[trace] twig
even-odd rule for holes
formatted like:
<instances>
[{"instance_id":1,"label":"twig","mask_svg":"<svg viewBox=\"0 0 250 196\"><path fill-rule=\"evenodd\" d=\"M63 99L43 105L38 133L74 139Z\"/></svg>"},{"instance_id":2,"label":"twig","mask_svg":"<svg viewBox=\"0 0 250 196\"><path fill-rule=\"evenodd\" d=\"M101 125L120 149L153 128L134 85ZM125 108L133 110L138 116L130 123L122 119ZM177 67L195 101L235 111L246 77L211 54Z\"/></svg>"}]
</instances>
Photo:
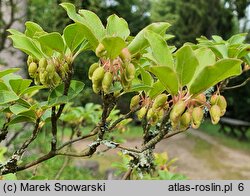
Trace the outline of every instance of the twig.
<instances>
[{"instance_id":1,"label":"twig","mask_svg":"<svg viewBox=\"0 0 250 196\"><path fill-rule=\"evenodd\" d=\"M67 80L64 82L64 91L63 95L67 95L68 93L72 77L73 69L72 65L71 67L70 65L71 69L70 71L69 71ZM56 118L59 119L62 113L65 106L65 104L61 104L56 115Z\"/></svg>"},{"instance_id":2,"label":"twig","mask_svg":"<svg viewBox=\"0 0 250 196\"><path fill-rule=\"evenodd\" d=\"M15 133L7 142L5 146L7 147L10 146L10 145L15 139L19 134L27 130L25 129L28 124L29 123L25 123L21 129L19 131L15 132Z\"/></svg>"},{"instance_id":3,"label":"twig","mask_svg":"<svg viewBox=\"0 0 250 196\"><path fill-rule=\"evenodd\" d=\"M93 136L97 134L100 128L101 127L97 127L97 125L89 134L81 136L81 137L74 139L72 139L66 142L56 149L58 150L58 151L69 145L79 141Z\"/></svg>"},{"instance_id":4,"label":"twig","mask_svg":"<svg viewBox=\"0 0 250 196\"><path fill-rule=\"evenodd\" d=\"M129 169L124 175L122 178L122 180L128 180L129 179L132 172L132 168L129 168Z\"/></svg>"},{"instance_id":5,"label":"twig","mask_svg":"<svg viewBox=\"0 0 250 196\"><path fill-rule=\"evenodd\" d=\"M31 136L23 143L19 150L17 150L14 154L14 155L18 155L20 158L22 155L30 144L35 140L38 134L41 129L40 125L39 127L40 122L40 118L39 117L36 121L36 123L33 131Z\"/></svg>"},{"instance_id":6,"label":"twig","mask_svg":"<svg viewBox=\"0 0 250 196\"><path fill-rule=\"evenodd\" d=\"M248 78L242 83L241 84L229 87L225 87L224 90L229 90L239 88L247 84L248 82L249 80L250 82L250 77Z\"/></svg>"},{"instance_id":7,"label":"twig","mask_svg":"<svg viewBox=\"0 0 250 196\"><path fill-rule=\"evenodd\" d=\"M143 152L143 151L138 149L126 147L122 145L121 146L120 144L116 147L122 150L124 150L132 152L139 153Z\"/></svg>"},{"instance_id":8,"label":"twig","mask_svg":"<svg viewBox=\"0 0 250 196\"><path fill-rule=\"evenodd\" d=\"M4 123L0 133L0 142L1 142L6 139L6 137L8 133L8 126L9 128L8 123L10 122L11 118L10 117L6 117L6 122Z\"/></svg>"},{"instance_id":9,"label":"twig","mask_svg":"<svg viewBox=\"0 0 250 196\"><path fill-rule=\"evenodd\" d=\"M63 171L69 163L70 159L69 157L65 157L65 160L62 166L56 175L54 180L58 180L60 177Z\"/></svg>"},{"instance_id":10,"label":"twig","mask_svg":"<svg viewBox=\"0 0 250 196\"><path fill-rule=\"evenodd\" d=\"M56 108L54 105L52 108L51 118L52 132L51 150L51 151L55 151L56 150L57 140L57 119L56 112Z\"/></svg>"},{"instance_id":11,"label":"twig","mask_svg":"<svg viewBox=\"0 0 250 196\"><path fill-rule=\"evenodd\" d=\"M109 126L108 130L111 131L122 121L129 118L130 116L131 118L131 115L138 111L140 108L139 106L137 109L129 112L112 123L110 127Z\"/></svg>"},{"instance_id":12,"label":"twig","mask_svg":"<svg viewBox=\"0 0 250 196\"><path fill-rule=\"evenodd\" d=\"M171 137L180 133L185 132L185 129L184 131L178 130L179 131L175 131L170 133L166 135L165 135L163 139L166 139Z\"/></svg>"}]
</instances>

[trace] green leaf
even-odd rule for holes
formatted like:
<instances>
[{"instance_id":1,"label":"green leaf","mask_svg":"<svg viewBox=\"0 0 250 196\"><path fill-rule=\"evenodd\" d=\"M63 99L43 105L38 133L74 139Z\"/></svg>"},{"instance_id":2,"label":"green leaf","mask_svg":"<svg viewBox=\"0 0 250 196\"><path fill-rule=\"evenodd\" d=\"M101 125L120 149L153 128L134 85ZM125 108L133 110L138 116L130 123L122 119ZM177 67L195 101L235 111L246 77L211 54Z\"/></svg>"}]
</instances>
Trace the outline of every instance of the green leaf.
<instances>
[{"instance_id":1,"label":"green leaf","mask_svg":"<svg viewBox=\"0 0 250 196\"><path fill-rule=\"evenodd\" d=\"M227 40L229 44L232 44L230 45L235 44L242 44L245 40L248 33L241 33L239 34L234 35L229 39Z\"/></svg>"},{"instance_id":2,"label":"green leaf","mask_svg":"<svg viewBox=\"0 0 250 196\"><path fill-rule=\"evenodd\" d=\"M32 39L28 37L23 34L23 35L18 34L14 34L9 36L8 37L12 39L14 47L21 50L27 54L32 56L38 59L42 58L43 57L43 53L42 52L36 44Z\"/></svg>"},{"instance_id":3,"label":"green leaf","mask_svg":"<svg viewBox=\"0 0 250 196\"><path fill-rule=\"evenodd\" d=\"M72 80L68 91L68 96L64 95L64 85L62 84L58 86L54 89L53 90L50 94L48 98L48 105L51 106L57 105L69 102L70 100L74 98L82 91L84 87L84 83L80 82L81 81Z\"/></svg>"},{"instance_id":4,"label":"green leaf","mask_svg":"<svg viewBox=\"0 0 250 196\"><path fill-rule=\"evenodd\" d=\"M17 95L20 95L22 91L23 91L29 87L32 81L33 80L25 79L13 79L15 80L10 80L9 82L12 89Z\"/></svg>"},{"instance_id":5,"label":"green leaf","mask_svg":"<svg viewBox=\"0 0 250 196\"><path fill-rule=\"evenodd\" d=\"M244 44L240 50L237 55L237 58L241 58L248 54L249 54L250 48L250 44Z\"/></svg>"},{"instance_id":6,"label":"green leaf","mask_svg":"<svg viewBox=\"0 0 250 196\"><path fill-rule=\"evenodd\" d=\"M151 86L153 83L153 79L150 73L143 68L141 66L140 69L139 68L141 76L143 83L149 86Z\"/></svg>"},{"instance_id":7,"label":"green leaf","mask_svg":"<svg viewBox=\"0 0 250 196\"><path fill-rule=\"evenodd\" d=\"M153 88L151 86L139 83L135 83L137 84L132 84L131 88L127 91L125 92L133 92L146 91L146 92L150 90L151 89Z\"/></svg>"},{"instance_id":8,"label":"green leaf","mask_svg":"<svg viewBox=\"0 0 250 196\"><path fill-rule=\"evenodd\" d=\"M242 70L241 69L241 62L243 61L236 59L223 59L218 61L213 65L207 66L197 75L197 76L192 82L189 89L191 94L197 94L204 91L213 86L219 82L229 77L241 74Z\"/></svg>"},{"instance_id":9,"label":"green leaf","mask_svg":"<svg viewBox=\"0 0 250 196\"><path fill-rule=\"evenodd\" d=\"M211 50L211 49L204 47L200 48L198 48L198 49L194 51L195 55L198 60L199 64L199 67L197 68L203 68L208 65L212 65L216 62L216 58L214 54Z\"/></svg>"},{"instance_id":10,"label":"green leaf","mask_svg":"<svg viewBox=\"0 0 250 196\"><path fill-rule=\"evenodd\" d=\"M42 46L43 45L47 47L60 53L63 53L64 51L64 42L61 35L60 34L56 32L51 32L53 33L48 33L39 37L38 39Z\"/></svg>"},{"instance_id":11,"label":"green leaf","mask_svg":"<svg viewBox=\"0 0 250 196\"><path fill-rule=\"evenodd\" d=\"M70 24L64 29L63 36L67 45L70 49L73 53L77 47L82 43L85 38L85 32L79 25L75 24Z\"/></svg>"},{"instance_id":12,"label":"green leaf","mask_svg":"<svg viewBox=\"0 0 250 196\"><path fill-rule=\"evenodd\" d=\"M151 99L155 98L156 96L160 94L164 91L165 91L165 88L162 83L158 80L152 85L152 89L149 91L149 95Z\"/></svg>"},{"instance_id":13,"label":"green leaf","mask_svg":"<svg viewBox=\"0 0 250 196\"><path fill-rule=\"evenodd\" d=\"M68 96L69 100L70 100L76 97L84 88L85 84L83 82L75 80L71 80L70 87L69 86Z\"/></svg>"},{"instance_id":14,"label":"green leaf","mask_svg":"<svg viewBox=\"0 0 250 196\"><path fill-rule=\"evenodd\" d=\"M199 64L199 63L191 47L187 45L182 47L176 52L176 70L178 77L179 83L181 86L185 86L186 84L190 82L193 77L197 67Z\"/></svg>"},{"instance_id":15,"label":"green leaf","mask_svg":"<svg viewBox=\"0 0 250 196\"><path fill-rule=\"evenodd\" d=\"M20 98L15 102L27 108L30 108L31 106L29 102L24 99Z\"/></svg>"},{"instance_id":16,"label":"green leaf","mask_svg":"<svg viewBox=\"0 0 250 196\"><path fill-rule=\"evenodd\" d=\"M40 26L36 23L29 21L28 20L25 24L26 28L25 33L25 35L31 38L35 37L35 36L44 34L46 33L42 28L41 26Z\"/></svg>"},{"instance_id":17,"label":"green leaf","mask_svg":"<svg viewBox=\"0 0 250 196\"><path fill-rule=\"evenodd\" d=\"M215 45L211 47L212 50L216 55L217 56L222 59L223 58L228 58L228 50L226 45L222 44L217 44L219 45Z\"/></svg>"},{"instance_id":18,"label":"green leaf","mask_svg":"<svg viewBox=\"0 0 250 196\"><path fill-rule=\"evenodd\" d=\"M61 3L60 5L65 9L70 19L71 19L76 22L81 22L82 18L79 14L76 13L76 10L74 5L70 3Z\"/></svg>"},{"instance_id":19,"label":"green leaf","mask_svg":"<svg viewBox=\"0 0 250 196\"><path fill-rule=\"evenodd\" d=\"M107 55L105 55L111 59L114 59L120 54L122 49L126 47L126 43L125 42L122 38L118 37L106 37L102 40L102 44L104 45L106 52L107 50Z\"/></svg>"},{"instance_id":20,"label":"green leaf","mask_svg":"<svg viewBox=\"0 0 250 196\"><path fill-rule=\"evenodd\" d=\"M20 116L22 115L18 116L17 116L12 119L8 124L9 125L10 125L26 122L34 122L36 121L32 118L25 116Z\"/></svg>"},{"instance_id":21,"label":"green leaf","mask_svg":"<svg viewBox=\"0 0 250 196\"><path fill-rule=\"evenodd\" d=\"M173 68L174 62L172 55L168 46L164 39L159 35L156 33L152 31L147 30L146 32L145 30L145 37L149 43L151 47L152 51L154 57L158 63L158 65L162 65L167 66L171 68Z\"/></svg>"},{"instance_id":22,"label":"green leaf","mask_svg":"<svg viewBox=\"0 0 250 196\"><path fill-rule=\"evenodd\" d=\"M93 50L95 50L99 43L98 38L99 40L99 36L97 36L97 34L89 25L89 21L87 24L85 19L80 15L76 13L75 6L73 4L69 3L61 3L60 5L65 9L70 19L71 19L75 22L81 27L85 34L86 39L90 42L90 46L91 45ZM92 26L93 25L94 27L95 23L94 23L90 25ZM103 30L104 32L104 29Z\"/></svg>"},{"instance_id":23,"label":"green leaf","mask_svg":"<svg viewBox=\"0 0 250 196\"><path fill-rule=\"evenodd\" d=\"M68 102L68 97L64 95L64 84L61 84L58 86L54 89L53 89L48 98L48 105L50 106L66 103Z\"/></svg>"},{"instance_id":24,"label":"green leaf","mask_svg":"<svg viewBox=\"0 0 250 196\"><path fill-rule=\"evenodd\" d=\"M133 55L137 53L142 50L148 46L148 42L145 37L144 35L145 31L150 30L162 36L164 36L166 31L169 26L170 28L170 24L165 22L159 22L157 23L153 23L149 25L140 31L136 36L131 42L128 46L128 48L131 54Z\"/></svg>"},{"instance_id":25,"label":"green leaf","mask_svg":"<svg viewBox=\"0 0 250 196\"><path fill-rule=\"evenodd\" d=\"M85 25L78 23L75 24L80 27L83 32L84 30L85 37L89 42L91 46L91 49L94 50L95 50L99 43L98 39L97 38L90 29L90 28Z\"/></svg>"},{"instance_id":26,"label":"green leaf","mask_svg":"<svg viewBox=\"0 0 250 196\"><path fill-rule=\"evenodd\" d=\"M15 35L19 35L23 36L24 34L23 33L18 31L19 30L13 29L8 29L7 31L11 34Z\"/></svg>"},{"instance_id":27,"label":"green leaf","mask_svg":"<svg viewBox=\"0 0 250 196\"><path fill-rule=\"evenodd\" d=\"M4 83L0 81L0 88L1 90L5 90L8 91L9 90L8 86Z\"/></svg>"},{"instance_id":28,"label":"green leaf","mask_svg":"<svg viewBox=\"0 0 250 196\"><path fill-rule=\"evenodd\" d=\"M221 36L213 35L212 37L214 41L218 43L222 43L225 42Z\"/></svg>"},{"instance_id":29,"label":"green leaf","mask_svg":"<svg viewBox=\"0 0 250 196\"><path fill-rule=\"evenodd\" d=\"M25 94L27 94L31 97L35 94L40 90L46 88L45 86L33 86L29 87L23 90L20 95L21 96Z\"/></svg>"},{"instance_id":30,"label":"green leaf","mask_svg":"<svg viewBox=\"0 0 250 196\"><path fill-rule=\"evenodd\" d=\"M9 108L12 113L16 115L20 114L21 113L26 112L30 109L22 105L18 104L13 104L15 105L11 105Z\"/></svg>"},{"instance_id":31,"label":"green leaf","mask_svg":"<svg viewBox=\"0 0 250 196\"><path fill-rule=\"evenodd\" d=\"M15 93L11 91L1 90L0 91L0 105L8 103L14 101L18 100L19 98Z\"/></svg>"},{"instance_id":32,"label":"green leaf","mask_svg":"<svg viewBox=\"0 0 250 196\"><path fill-rule=\"evenodd\" d=\"M79 14L82 18L81 23L88 26L95 35L99 41L102 40L105 35L105 29L100 19L95 13L88 10L79 10Z\"/></svg>"},{"instance_id":33,"label":"green leaf","mask_svg":"<svg viewBox=\"0 0 250 196\"><path fill-rule=\"evenodd\" d=\"M6 75L16 72L20 70L20 68L10 68L12 69L8 69L0 71L0 78L1 78Z\"/></svg>"},{"instance_id":34,"label":"green leaf","mask_svg":"<svg viewBox=\"0 0 250 196\"><path fill-rule=\"evenodd\" d=\"M153 66L155 67L151 67L150 70L159 80L163 85L169 94L170 93L172 95L176 95L178 92L178 88L179 88L178 84L178 80L177 73L172 69L166 66Z\"/></svg>"},{"instance_id":35,"label":"green leaf","mask_svg":"<svg viewBox=\"0 0 250 196\"><path fill-rule=\"evenodd\" d=\"M126 40L130 33L127 22L123 18L119 18L117 15L113 14L114 15L109 16L107 20L107 35L112 36L118 36L125 40Z\"/></svg>"}]
</instances>

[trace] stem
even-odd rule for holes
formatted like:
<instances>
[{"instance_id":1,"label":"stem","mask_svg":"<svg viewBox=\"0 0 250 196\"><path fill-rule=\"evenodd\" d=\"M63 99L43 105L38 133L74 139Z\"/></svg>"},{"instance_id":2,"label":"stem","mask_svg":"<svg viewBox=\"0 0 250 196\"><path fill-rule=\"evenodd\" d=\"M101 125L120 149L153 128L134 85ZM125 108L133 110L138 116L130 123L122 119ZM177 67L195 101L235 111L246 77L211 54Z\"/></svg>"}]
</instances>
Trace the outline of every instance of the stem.
<instances>
[{"instance_id":1,"label":"stem","mask_svg":"<svg viewBox=\"0 0 250 196\"><path fill-rule=\"evenodd\" d=\"M239 88L247 84L248 81L250 81L250 77L248 78L242 83L241 84L229 87L225 87L224 90L227 90Z\"/></svg>"},{"instance_id":2,"label":"stem","mask_svg":"<svg viewBox=\"0 0 250 196\"><path fill-rule=\"evenodd\" d=\"M57 119L56 112L56 108L54 105L52 108L51 120L52 130L52 136L51 147L51 151L55 151L56 150L57 140Z\"/></svg>"},{"instance_id":3,"label":"stem","mask_svg":"<svg viewBox=\"0 0 250 196\"><path fill-rule=\"evenodd\" d=\"M132 173L132 168L129 168L129 169L124 175L122 178L122 180L126 180L130 179L130 177Z\"/></svg>"},{"instance_id":4,"label":"stem","mask_svg":"<svg viewBox=\"0 0 250 196\"><path fill-rule=\"evenodd\" d=\"M17 132L15 132L15 133L8 141L5 146L8 147L10 146L13 141L14 141L19 134L27 130L25 129L28 124L29 123L25 123L21 129Z\"/></svg>"},{"instance_id":5,"label":"stem","mask_svg":"<svg viewBox=\"0 0 250 196\"><path fill-rule=\"evenodd\" d=\"M8 126L9 128L8 123L10 122L11 118L10 117L6 117L6 122L4 123L0 133L0 142L1 142L6 139L6 137L8 133Z\"/></svg>"}]
</instances>

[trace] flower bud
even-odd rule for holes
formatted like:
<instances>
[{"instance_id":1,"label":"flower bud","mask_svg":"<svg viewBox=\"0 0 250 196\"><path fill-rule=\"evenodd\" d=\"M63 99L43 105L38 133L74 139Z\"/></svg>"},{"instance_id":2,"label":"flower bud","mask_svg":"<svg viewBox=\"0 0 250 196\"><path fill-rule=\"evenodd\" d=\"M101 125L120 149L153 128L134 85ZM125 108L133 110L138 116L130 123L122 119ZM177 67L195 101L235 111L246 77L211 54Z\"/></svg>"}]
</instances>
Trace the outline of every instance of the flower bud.
<instances>
[{"instance_id":1,"label":"flower bud","mask_svg":"<svg viewBox=\"0 0 250 196\"><path fill-rule=\"evenodd\" d=\"M130 103L130 110L133 110L139 105L140 101L140 96L138 95L136 95L132 97Z\"/></svg>"},{"instance_id":2,"label":"flower bud","mask_svg":"<svg viewBox=\"0 0 250 196\"><path fill-rule=\"evenodd\" d=\"M41 58L39 61L39 68L41 68L46 69L47 65L47 60L45 58Z\"/></svg>"},{"instance_id":3,"label":"flower bud","mask_svg":"<svg viewBox=\"0 0 250 196\"><path fill-rule=\"evenodd\" d=\"M27 59L27 63L28 67L33 61L34 63L34 61L33 57L29 55Z\"/></svg>"},{"instance_id":4,"label":"flower bud","mask_svg":"<svg viewBox=\"0 0 250 196\"><path fill-rule=\"evenodd\" d=\"M37 64L35 62L31 62L29 65L28 70L30 77L32 77L32 79L35 75L37 71Z\"/></svg>"},{"instance_id":5,"label":"flower bud","mask_svg":"<svg viewBox=\"0 0 250 196\"><path fill-rule=\"evenodd\" d=\"M101 43L100 42L95 51L97 57L101 57L104 56L105 52L105 48L103 44Z\"/></svg>"},{"instance_id":6,"label":"flower bud","mask_svg":"<svg viewBox=\"0 0 250 196\"><path fill-rule=\"evenodd\" d=\"M123 49L122 50L120 55L120 59L121 58L123 62L127 62L131 61L131 55L128 49L129 48L125 48Z\"/></svg>"},{"instance_id":7,"label":"flower bud","mask_svg":"<svg viewBox=\"0 0 250 196\"><path fill-rule=\"evenodd\" d=\"M156 114L158 116L158 120L162 120L164 116L164 109L160 109Z\"/></svg>"},{"instance_id":8,"label":"flower bud","mask_svg":"<svg viewBox=\"0 0 250 196\"><path fill-rule=\"evenodd\" d=\"M127 81L125 78L125 76L123 72L121 75L121 83L124 89L126 90L130 88L131 82Z\"/></svg>"},{"instance_id":9,"label":"flower bud","mask_svg":"<svg viewBox=\"0 0 250 196\"><path fill-rule=\"evenodd\" d=\"M211 96L210 100L210 104L213 105L217 104L218 99L218 95L216 94L215 94Z\"/></svg>"},{"instance_id":10,"label":"flower bud","mask_svg":"<svg viewBox=\"0 0 250 196\"><path fill-rule=\"evenodd\" d=\"M221 116L223 116L225 114L227 105L226 98L225 100L224 96L219 96L217 104L220 108L221 112Z\"/></svg>"},{"instance_id":11,"label":"flower bud","mask_svg":"<svg viewBox=\"0 0 250 196\"><path fill-rule=\"evenodd\" d=\"M206 97L204 93L202 93L198 95L194 98L198 100L198 103L205 103L206 101Z\"/></svg>"},{"instance_id":12,"label":"flower bud","mask_svg":"<svg viewBox=\"0 0 250 196\"><path fill-rule=\"evenodd\" d=\"M213 124L217 124L219 122L221 114L221 110L219 106L218 105L215 105L211 106L211 107L209 111L212 123Z\"/></svg>"},{"instance_id":13,"label":"flower bud","mask_svg":"<svg viewBox=\"0 0 250 196\"><path fill-rule=\"evenodd\" d=\"M147 108L146 107L142 107L137 113L138 119L141 120L145 117L147 110Z\"/></svg>"},{"instance_id":14,"label":"flower bud","mask_svg":"<svg viewBox=\"0 0 250 196\"><path fill-rule=\"evenodd\" d=\"M98 94L101 90L101 86L97 84L93 83L92 86L92 90L93 88L94 93Z\"/></svg>"},{"instance_id":15,"label":"flower bud","mask_svg":"<svg viewBox=\"0 0 250 196\"><path fill-rule=\"evenodd\" d=\"M48 79L47 81L48 72L46 71L42 72L39 72L39 77L40 81L43 85L47 85L48 83L47 84Z\"/></svg>"},{"instance_id":16,"label":"flower bud","mask_svg":"<svg viewBox=\"0 0 250 196\"><path fill-rule=\"evenodd\" d=\"M218 95L213 95L210 100L211 105L218 105L220 108L221 112L221 116L223 116L225 114L227 105L226 98L225 100L224 96Z\"/></svg>"},{"instance_id":17,"label":"flower bud","mask_svg":"<svg viewBox=\"0 0 250 196\"><path fill-rule=\"evenodd\" d=\"M178 121L178 119L182 114L185 110L186 106L185 102L181 100L177 102L173 107L173 108L170 113L170 120L174 122Z\"/></svg>"},{"instance_id":18,"label":"flower bud","mask_svg":"<svg viewBox=\"0 0 250 196\"><path fill-rule=\"evenodd\" d=\"M192 127L196 129L200 126L202 120L204 115L202 108L198 107L194 107L196 108L193 108L192 115Z\"/></svg>"},{"instance_id":19,"label":"flower bud","mask_svg":"<svg viewBox=\"0 0 250 196\"><path fill-rule=\"evenodd\" d=\"M110 72L106 72L104 75L102 82L102 88L105 93L108 93L110 88L113 81L113 76Z\"/></svg>"},{"instance_id":20,"label":"flower bud","mask_svg":"<svg viewBox=\"0 0 250 196\"><path fill-rule=\"evenodd\" d=\"M157 109L163 106L164 106L165 102L166 103L168 96L165 94L161 94L156 97L152 106L153 109Z\"/></svg>"},{"instance_id":21,"label":"flower bud","mask_svg":"<svg viewBox=\"0 0 250 196\"><path fill-rule=\"evenodd\" d=\"M105 72L103 67L98 67L93 73L92 78L92 82L95 84L101 84L102 80L103 80L104 74Z\"/></svg>"},{"instance_id":22,"label":"flower bud","mask_svg":"<svg viewBox=\"0 0 250 196\"><path fill-rule=\"evenodd\" d=\"M54 73L55 72L55 68L53 64L48 64L46 68L46 71L49 73Z\"/></svg>"},{"instance_id":23,"label":"flower bud","mask_svg":"<svg viewBox=\"0 0 250 196\"><path fill-rule=\"evenodd\" d=\"M147 120L149 120L153 117L155 112L154 112L152 108L151 107L148 111L147 116Z\"/></svg>"},{"instance_id":24,"label":"flower bud","mask_svg":"<svg viewBox=\"0 0 250 196\"><path fill-rule=\"evenodd\" d=\"M183 130L187 129L191 121L191 114L189 112L185 112L180 118L180 126L181 130Z\"/></svg>"},{"instance_id":25,"label":"flower bud","mask_svg":"<svg viewBox=\"0 0 250 196\"><path fill-rule=\"evenodd\" d=\"M131 63L130 63L126 66L125 71L125 79L128 81L132 81L134 79L135 75L135 68L133 64Z\"/></svg>"},{"instance_id":26,"label":"flower bud","mask_svg":"<svg viewBox=\"0 0 250 196\"><path fill-rule=\"evenodd\" d=\"M53 85L54 86L56 86L61 83L61 79L57 72L55 72L52 79Z\"/></svg>"},{"instance_id":27,"label":"flower bud","mask_svg":"<svg viewBox=\"0 0 250 196\"><path fill-rule=\"evenodd\" d=\"M88 75L89 79L92 79L93 72L99 67L99 64L97 63L93 63L89 68Z\"/></svg>"},{"instance_id":28,"label":"flower bud","mask_svg":"<svg viewBox=\"0 0 250 196\"><path fill-rule=\"evenodd\" d=\"M69 67L68 63L64 63L63 65L64 69L68 74L69 72Z\"/></svg>"},{"instance_id":29,"label":"flower bud","mask_svg":"<svg viewBox=\"0 0 250 196\"><path fill-rule=\"evenodd\" d=\"M153 124L153 126L157 124L159 120L158 114L157 116L155 113L152 115L150 122L152 126Z\"/></svg>"}]
</instances>

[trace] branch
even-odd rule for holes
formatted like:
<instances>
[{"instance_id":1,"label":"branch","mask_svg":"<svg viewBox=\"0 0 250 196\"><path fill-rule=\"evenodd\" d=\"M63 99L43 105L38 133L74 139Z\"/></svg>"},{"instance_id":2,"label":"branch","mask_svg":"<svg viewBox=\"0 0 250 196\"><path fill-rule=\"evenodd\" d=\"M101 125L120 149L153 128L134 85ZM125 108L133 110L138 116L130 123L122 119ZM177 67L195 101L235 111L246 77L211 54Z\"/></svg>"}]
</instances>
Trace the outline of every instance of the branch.
<instances>
[{"instance_id":1,"label":"branch","mask_svg":"<svg viewBox=\"0 0 250 196\"><path fill-rule=\"evenodd\" d=\"M67 80L64 82L64 91L63 95L67 96L65 95L67 95L69 90L70 84L72 77L73 71L73 67L71 66L70 65L71 69L70 71L69 71ZM56 118L59 119L62 113L65 106L65 104L61 104L56 115Z\"/></svg>"},{"instance_id":2,"label":"branch","mask_svg":"<svg viewBox=\"0 0 250 196\"><path fill-rule=\"evenodd\" d=\"M51 117L52 133L51 149L51 151L55 151L56 150L57 140L57 121L56 110L56 106L53 106L52 109Z\"/></svg>"},{"instance_id":3,"label":"branch","mask_svg":"<svg viewBox=\"0 0 250 196\"><path fill-rule=\"evenodd\" d=\"M122 121L129 118L130 116L131 118L131 115L138 111L140 108L139 106L137 109L129 112L112 123L108 129L110 131L111 131Z\"/></svg>"},{"instance_id":4,"label":"branch","mask_svg":"<svg viewBox=\"0 0 250 196\"><path fill-rule=\"evenodd\" d=\"M179 131L175 131L170 133L166 135L165 135L163 139L166 139L178 134L186 131L187 130L177 130Z\"/></svg>"},{"instance_id":5,"label":"branch","mask_svg":"<svg viewBox=\"0 0 250 196\"><path fill-rule=\"evenodd\" d=\"M29 123L25 123L22 128L18 131L14 133L14 134L8 141L5 146L7 147L10 146L10 145L16 138L20 133L24 132L26 127Z\"/></svg>"},{"instance_id":6,"label":"branch","mask_svg":"<svg viewBox=\"0 0 250 196\"><path fill-rule=\"evenodd\" d=\"M17 4L16 2L15 4L13 0L10 0L10 19L7 23L3 20L1 21L4 21L4 28L3 28L1 36L0 51L4 49L5 47L6 39L8 34L7 30L12 26L14 22L18 20L18 18L15 18L15 12Z\"/></svg>"},{"instance_id":7,"label":"branch","mask_svg":"<svg viewBox=\"0 0 250 196\"><path fill-rule=\"evenodd\" d=\"M10 122L11 118L10 117L6 117L6 122L4 123L0 133L0 142L1 142L6 139L6 137L8 133L8 126L9 128L8 123Z\"/></svg>"},{"instance_id":8,"label":"branch","mask_svg":"<svg viewBox=\"0 0 250 196\"><path fill-rule=\"evenodd\" d=\"M57 122L61 115L65 106L65 104L61 104L57 113L56 112L56 106L53 106L52 109L51 119L52 129L52 136L51 147L51 151L56 151L57 139ZM71 70L69 71L67 79L64 82L64 91L63 95L65 95L65 97L68 93L72 76L73 69L71 65Z\"/></svg>"},{"instance_id":9,"label":"branch","mask_svg":"<svg viewBox=\"0 0 250 196\"><path fill-rule=\"evenodd\" d=\"M66 142L56 149L58 150L58 151L62 149L67 146L79 141L93 136L97 134L100 129L101 128L96 126L89 134L81 136L81 137L74 139L72 139Z\"/></svg>"},{"instance_id":10,"label":"branch","mask_svg":"<svg viewBox=\"0 0 250 196\"><path fill-rule=\"evenodd\" d=\"M18 167L17 164L23 154L27 148L36 138L42 126L40 126L40 119L39 117L36 121L36 123L33 131L32 134L22 145L12 156L11 159L8 160L6 164L2 165L0 165L0 175L3 174L12 173L16 173L14 172L18 171Z\"/></svg>"},{"instance_id":11,"label":"branch","mask_svg":"<svg viewBox=\"0 0 250 196\"><path fill-rule=\"evenodd\" d=\"M250 77L248 78L242 83L241 84L229 87L225 87L224 90L229 90L239 88L247 84L248 81L250 81Z\"/></svg>"},{"instance_id":12,"label":"branch","mask_svg":"<svg viewBox=\"0 0 250 196\"><path fill-rule=\"evenodd\" d=\"M30 144L35 140L38 134L41 129L41 126L39 126L40 122L40 118L39 117L36 121L36 123L33 131L31 136L29 136L31 137L27 139L20 148L20 149L15 152L14 155L18 155L20 158Z\"/></svg>"},{"instance_id":13,"label":"branch","mask_svg":"<svg viewBox=\"0 0 250 196\"><path fill-rule=\"evenodd\" d=\"M130 179L131 174L132 172L132 168L129 168L127 172L126 172L122 178L122 180L126 180Z\"/></svg>"}]
</instances>

